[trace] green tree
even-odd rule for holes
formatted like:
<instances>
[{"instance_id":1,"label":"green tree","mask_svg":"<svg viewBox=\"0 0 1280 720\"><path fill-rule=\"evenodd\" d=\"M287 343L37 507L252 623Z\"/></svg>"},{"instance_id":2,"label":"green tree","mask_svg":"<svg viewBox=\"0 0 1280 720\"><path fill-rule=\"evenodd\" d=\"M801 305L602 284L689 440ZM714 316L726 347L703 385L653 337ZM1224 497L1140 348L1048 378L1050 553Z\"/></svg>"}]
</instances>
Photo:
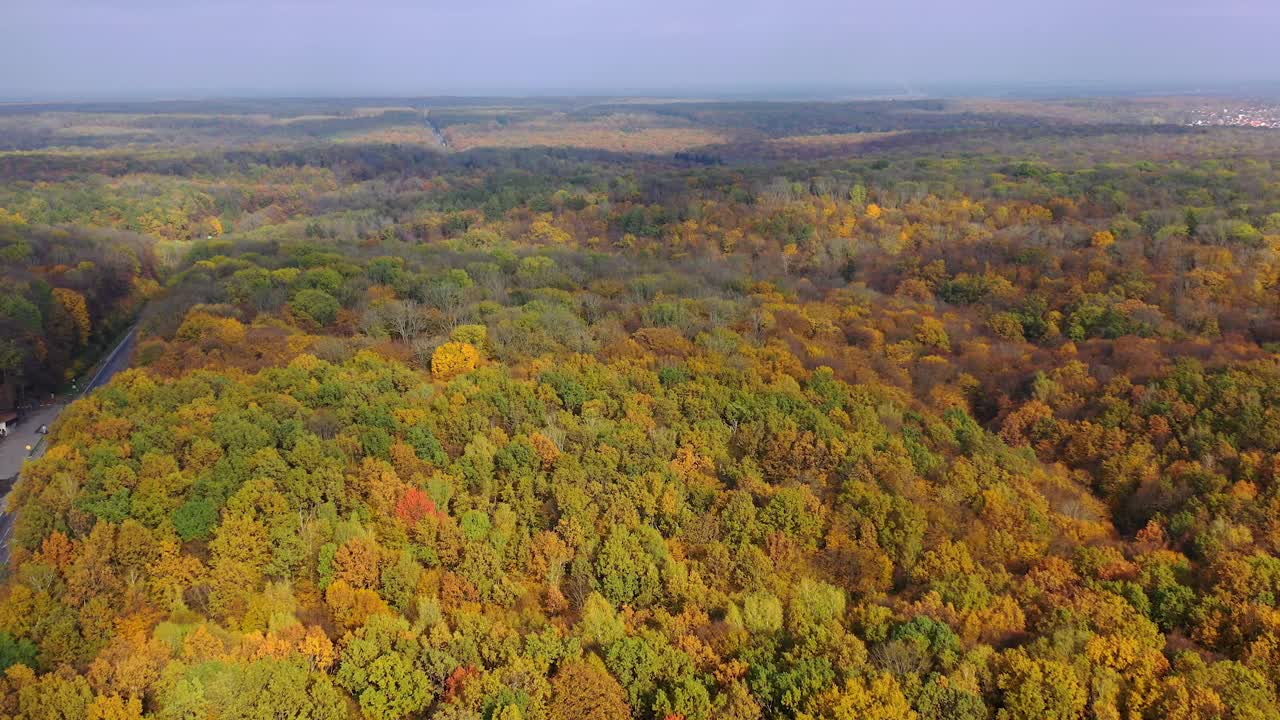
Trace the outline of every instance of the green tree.
<instances>
[{"instance_id":1,"label":"green tree","mask_svg":"<svg viewBox=\"0 0 1280 720\"><path fill-rule=\"evenodd\" d=\"M613 527L596 557L595 567L601 593L610 601L618 605L627 604L647 606L657 601L661 593L661 584L658 566L638 537L636 533L621 527Z\"/></svg>"},{"instance_id":2,"label":"green tree","mask_svg":"<svg viewBox=\"0 0 1280 720\"><path fill-rule=\"evenodd\" d=\"M431 702L433 695L429 677L415 665L416 645L406 619L375 613L358 631L343 653L336 677L337 682L356 697L363 712L375 720L398 720L419 712Z\"/></svg>"},{"instance_id":3,"label":"green tree","mask_svg":"<svg viewBox=\"0 0 1280 720\"><path fill-rule=\"evenodd\" d=\"M296 293L290 303L290 307L301 317L319 326L326 326L332 323L336 318L341 306L333 296L321 290L313 289L305 289Z\"/></svg>"}]
</instances>

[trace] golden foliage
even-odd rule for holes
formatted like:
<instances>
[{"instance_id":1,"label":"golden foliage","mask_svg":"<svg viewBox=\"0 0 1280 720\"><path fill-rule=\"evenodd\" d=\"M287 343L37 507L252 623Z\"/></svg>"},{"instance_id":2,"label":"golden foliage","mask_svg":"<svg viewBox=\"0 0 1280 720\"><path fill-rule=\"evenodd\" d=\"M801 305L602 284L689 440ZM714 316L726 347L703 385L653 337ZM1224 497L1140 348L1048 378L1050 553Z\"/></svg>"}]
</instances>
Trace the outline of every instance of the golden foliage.
<instances>
[{"instance_id":1,"label":"golden foliage","mask_svg":"<svg viewBox=\"0 0 1280 720\"><path fill-rule=\"evenodd\" d=\"M72 321L78 340L81 345L87 344L91 333L91 323L87 304L83 295L73 290L62 288L54 288L52 292L59 305Z\"/></svg>"},{"instance_id":2,"label":"golden foliage","mask_svg":"<svg viewBox=\"0 0 1280 720\"><path fill-rule=\"evenodd\" d=\"M480 361L480 353L473 344L462 342L449 342L441 345L432 353L431 366L432 375L438 380L447 380L459 374L471 371L477 367Z\"/></svg>"}]
</instances>

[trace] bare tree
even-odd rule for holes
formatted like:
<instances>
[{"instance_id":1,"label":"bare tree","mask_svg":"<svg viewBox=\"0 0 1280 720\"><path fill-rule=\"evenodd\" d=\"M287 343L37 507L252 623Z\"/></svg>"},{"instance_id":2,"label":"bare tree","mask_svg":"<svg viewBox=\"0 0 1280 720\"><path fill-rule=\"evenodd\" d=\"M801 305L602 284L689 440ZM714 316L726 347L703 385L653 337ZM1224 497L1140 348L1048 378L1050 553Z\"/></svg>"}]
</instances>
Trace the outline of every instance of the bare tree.
<instances>
[{"instance_id":1,"label":"bare tree","mask_svg":"<svg viewBox=\"0 0 1280 720\"><path fill-rule=\"evenodd\" d=\"M406 343L412 344L415 339L422 333L427 324L427 318L421 305L416 300L393 301L386 305L386 317L393 334Z\"/></svg>"}]
</instances>

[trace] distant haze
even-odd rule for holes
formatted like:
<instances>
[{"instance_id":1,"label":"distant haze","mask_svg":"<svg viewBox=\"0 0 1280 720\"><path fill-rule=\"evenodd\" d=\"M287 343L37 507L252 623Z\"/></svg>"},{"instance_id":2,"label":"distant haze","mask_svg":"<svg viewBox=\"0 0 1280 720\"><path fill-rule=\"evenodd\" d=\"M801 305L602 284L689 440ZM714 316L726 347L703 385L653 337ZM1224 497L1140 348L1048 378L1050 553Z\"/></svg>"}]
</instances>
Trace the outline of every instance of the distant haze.
<instances>
[{"instance_id":1,"label":"distant haze","mask_svg":"<svg viewBox=\"0 0 1280 720\"><path fill-rule=\"evenodd\" d=\"M581 0L363 0L0 0L0 99L192 97L216 95L406 95L451 94L805 92L939 93L949 87L976 88L1074 86L1087 89L1188 90L1275 84L1280 80L1280 3L1273 0L903 0L631 0L624 2Z\"/></svg>"}]
</instances>

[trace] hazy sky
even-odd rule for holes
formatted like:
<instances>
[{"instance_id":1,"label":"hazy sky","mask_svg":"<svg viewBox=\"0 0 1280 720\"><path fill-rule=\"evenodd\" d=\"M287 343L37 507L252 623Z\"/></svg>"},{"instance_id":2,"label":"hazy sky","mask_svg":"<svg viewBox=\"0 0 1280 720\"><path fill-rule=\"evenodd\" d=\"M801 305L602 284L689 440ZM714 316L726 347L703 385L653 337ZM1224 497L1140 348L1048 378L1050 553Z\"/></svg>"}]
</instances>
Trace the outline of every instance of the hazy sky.
<instances>
[{"instance_id":1,"label":"hazy sky","mask_svg":"<svg viewBox=\"0 0 1280 720\"><path fill-rule=\"evenodd\" d=\"M734 90L884 86L920 89L957 84L1197 85L1280 81L1280 0L736 0L537 0L362 0L0 0L0 98L34 98L256 94L413 94L575 91L605 92Z\"/></svg>"}]
</instances>

